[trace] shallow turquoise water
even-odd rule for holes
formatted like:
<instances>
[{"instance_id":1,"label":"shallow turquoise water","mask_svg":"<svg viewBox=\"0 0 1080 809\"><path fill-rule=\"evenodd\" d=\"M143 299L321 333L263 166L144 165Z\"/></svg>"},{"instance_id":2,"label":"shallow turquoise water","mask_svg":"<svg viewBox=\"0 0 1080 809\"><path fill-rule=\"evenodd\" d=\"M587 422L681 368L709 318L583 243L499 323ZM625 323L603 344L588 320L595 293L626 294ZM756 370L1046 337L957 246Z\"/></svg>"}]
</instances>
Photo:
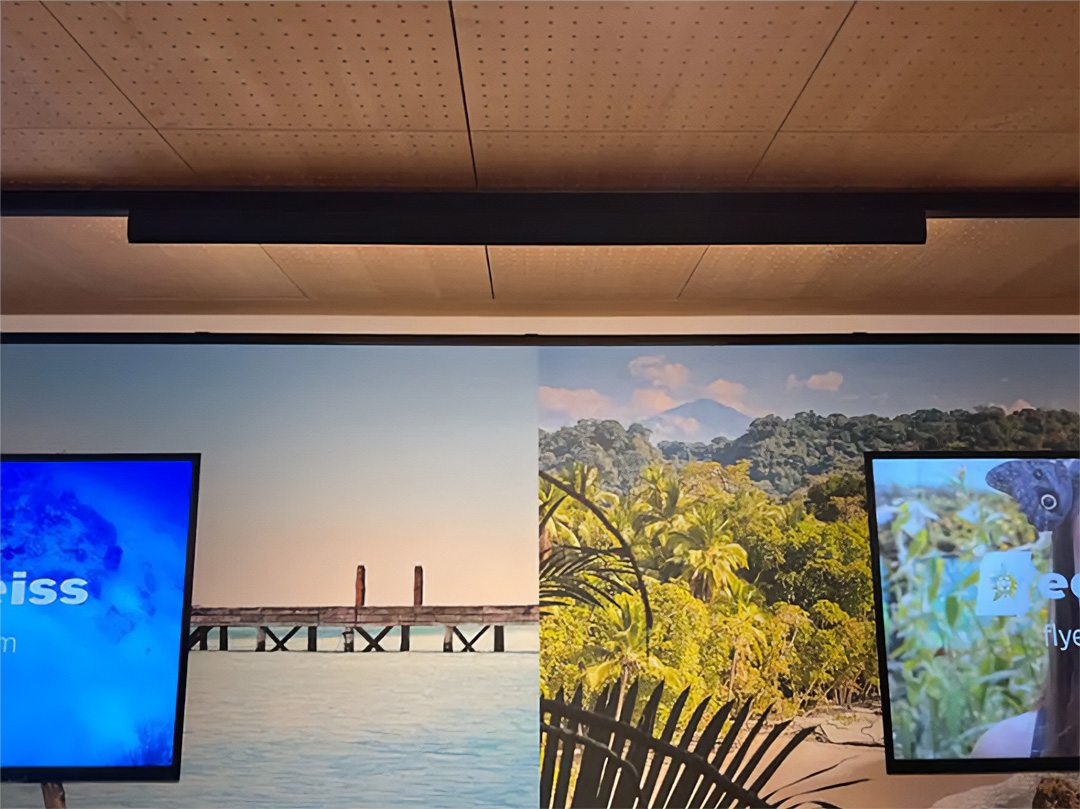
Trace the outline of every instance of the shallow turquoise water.
<instances>
[{"instance_id":1,"label":"shallow turquoise water","mask_svg":"<svg viewBox=\"0 0 1080 809\"><path fill-rule=\"evenodd\" d=\"M68 804L74 809L86 807L536 807L538 803L538 645L536 628L507 628L507 653L491 654L491 631L477 643L478 654L442 654L441 629L413 630L412 653L346 654L329 651L340 646L340 634L321 631L318 653L253 653L254 633L230 634L230 652L191 653L181 781L177 784L67 784ZM38 786L4 784L0 796L3 807L42 807ZM302 632L288 645L299 650L307 644ZM394 630L383 645L396 650L398 641Z\"/></svg>"}]
</instances>

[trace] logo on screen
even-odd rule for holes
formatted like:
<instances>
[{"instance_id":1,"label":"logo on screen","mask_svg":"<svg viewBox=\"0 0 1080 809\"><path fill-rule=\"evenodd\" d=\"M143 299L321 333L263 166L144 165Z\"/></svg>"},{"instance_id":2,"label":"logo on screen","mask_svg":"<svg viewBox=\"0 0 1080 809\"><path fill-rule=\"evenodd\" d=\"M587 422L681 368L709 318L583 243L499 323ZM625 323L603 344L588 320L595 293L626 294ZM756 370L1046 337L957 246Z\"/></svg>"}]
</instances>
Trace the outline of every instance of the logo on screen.
<instances>
[{"instance_id":1,"label":"logo on screen","mask_svg":"<svg viewBox=\"0 0 1080 809\"><path fill-rule=\"evenodd\" d=\"M988 552L981 561L975 613L982 616L1013 616L1025 613L1031 608L1030 595L1031 587L1039 572L1033 563L1030 549Z\"/></svg>"}]
</instances>

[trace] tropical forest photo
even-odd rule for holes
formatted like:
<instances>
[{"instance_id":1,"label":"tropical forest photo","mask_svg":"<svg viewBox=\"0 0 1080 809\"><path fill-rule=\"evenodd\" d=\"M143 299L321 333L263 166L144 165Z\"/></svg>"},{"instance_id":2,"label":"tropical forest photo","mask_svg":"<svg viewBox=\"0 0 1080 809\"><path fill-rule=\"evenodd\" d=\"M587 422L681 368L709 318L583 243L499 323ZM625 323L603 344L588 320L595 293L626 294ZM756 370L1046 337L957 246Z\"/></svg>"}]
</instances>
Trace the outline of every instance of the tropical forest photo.
<instances>
[{"instance_id":1,"label":"tropical forest photo","mask_svg":"<svg viewBox=\"0 0 1080 809\"><path fill-rule=\"evenodd\" d=\"M807 722L824 717L836 728L861 717L861 740L848 743L883 746L864 451L1048 449L1075 451L1080 433L1075 379L1050 379L1012 347L990 361L993 348L909 346L728 346L642 350L633 348L543 349L541 355L538 503L541 609L540 694L556 712L565 704L591 706L681 746L703 751L754 800L782 800L764 793L753 766L782 762L804 738L829 736ZM645 802L679 786L642 771ZM837 779L813 799L826 806ZM591 752L584 743L579 766L586 769ZM553 806L563 806L556 781Z\"/></svg>"}]
</instances>

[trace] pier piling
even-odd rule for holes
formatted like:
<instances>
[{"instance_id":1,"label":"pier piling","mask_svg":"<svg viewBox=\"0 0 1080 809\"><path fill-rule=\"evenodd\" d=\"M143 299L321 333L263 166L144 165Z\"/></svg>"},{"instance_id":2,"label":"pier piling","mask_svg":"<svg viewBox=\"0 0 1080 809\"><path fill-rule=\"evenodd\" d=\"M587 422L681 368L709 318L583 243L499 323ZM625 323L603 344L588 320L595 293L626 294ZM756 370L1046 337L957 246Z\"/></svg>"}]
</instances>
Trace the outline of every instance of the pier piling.
<instances>
[{"instance_id":1,"label":"pier piling","mask_svg":"<svg viewBox=\"0 0 1080 809\"><path fill-rule=\"evenodd\" d=\"M256 651L262 652L266 652L266 628L262 626L257 627L256 647Z\"/></svg>"},{"instance_id":2,"label":"pier piling","mask_svg":"<svg viewBox=\"0 0 1080 809\"><path fill-rule=\"evenodd\" d=\"M313 652L317 650L317 626L307 626L307 651Z\"/></svg>"},{"instance_id":3,"label":"pier piling","mask_svg":"<svg viewBox=\"0 0 1080 809\"><path fill-rule=\"evenodd\" d=\"M344 639L344 652L354 652L354 631L352 627L348 627L343 631Z\"/></svg>"},{"instance_id":4,"label":"pier piling","mask_svg":"<svg viewBox=\"0 0 1080 809\"><path fill-rule=\"evenodd\" d=\"M422 565L415 565L414 570L413 599L413 607L421 607L423 603L423 587L424 581ZM400 626L400 651L410 651L410 627L406 625Z\"/></svg>"}]
</instances>

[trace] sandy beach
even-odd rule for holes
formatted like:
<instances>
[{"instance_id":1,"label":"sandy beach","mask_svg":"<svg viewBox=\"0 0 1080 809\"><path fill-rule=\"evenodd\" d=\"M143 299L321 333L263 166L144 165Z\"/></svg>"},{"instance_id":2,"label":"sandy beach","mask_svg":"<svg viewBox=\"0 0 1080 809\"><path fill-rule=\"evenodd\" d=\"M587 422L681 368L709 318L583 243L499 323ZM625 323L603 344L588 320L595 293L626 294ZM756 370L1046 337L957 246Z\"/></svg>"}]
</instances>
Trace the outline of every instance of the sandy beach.
<instances>
[{"instance_id":1,"label":"sandy beach","mask_svg":"<svg viewBox=\"0 0 1080 809\"><path fill-rule=\"evenodd\" d=\"M795 720L786 736L808 725L816 725L820 730L809 738L791 755L773 781L774 786L790 782L822 768L835 764L836 768L821 776L809 780L798 788L807 790L828 784L860 779L868 779L861 783L822 793L819 797L846 809L928 809L1012 809L1031 806L1031 796L1044 773L976 775L890 775L886 773L884 747L866 744L881 744L883 737L881 713L864 707L849 710L829 709Z\"/></svg>"}]
</instances>

